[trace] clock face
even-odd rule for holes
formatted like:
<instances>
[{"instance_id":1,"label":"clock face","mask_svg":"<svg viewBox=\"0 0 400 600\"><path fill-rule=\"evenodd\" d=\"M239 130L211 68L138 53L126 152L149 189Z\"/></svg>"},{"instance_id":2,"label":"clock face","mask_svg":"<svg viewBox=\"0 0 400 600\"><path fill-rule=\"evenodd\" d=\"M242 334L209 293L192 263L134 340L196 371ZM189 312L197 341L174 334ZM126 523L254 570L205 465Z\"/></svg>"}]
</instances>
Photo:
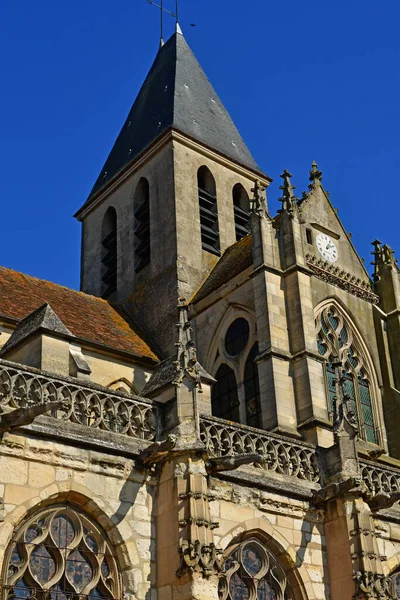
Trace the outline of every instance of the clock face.
<instances>
[{"instance_id":1,"label":"clock face","mask_svg":"<svg viewBox=\"0 0 400 600\"><path fill-rule=\"evenodd\" d=\"M321 233L316 236L316 245L319 252L323 258L329 262L333 263L338 260L338 251L336 246L332 238L325 234Z\"/></svg>"}]
</instances>

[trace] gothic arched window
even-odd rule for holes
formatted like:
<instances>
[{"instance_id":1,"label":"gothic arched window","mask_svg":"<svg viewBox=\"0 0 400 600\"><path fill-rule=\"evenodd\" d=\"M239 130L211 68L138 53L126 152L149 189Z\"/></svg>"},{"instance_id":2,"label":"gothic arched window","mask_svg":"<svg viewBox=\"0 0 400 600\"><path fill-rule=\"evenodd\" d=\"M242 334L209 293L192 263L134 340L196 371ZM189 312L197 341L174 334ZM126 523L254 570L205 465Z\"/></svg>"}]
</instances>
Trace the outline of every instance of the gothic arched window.
<instances>
[{"instance_id":1,"label":"gothic arched window","mask_svg":"<svg viewBox=\"0 0 400 600\"><path fill-rule=\"evenodd\" d=\"M249 233L250 233L249 221L250 217L250 202L249 197L245 189L239 182L233 188L232 194L233 198L234 215L236 239L238 241Z\"/></svg>"},{"instance_id":2,"label":"gothic arched window","mask_svg":"<svg viewBox=\"0 0 400 600\"><path fill-rule=\"evenodd\" d=\"M220 256L220 245L218 219L218 212L215 180L211 172L206 166L201 166L197 174L200 216L201 234L202 248L207 251Z\"/></svg>"},{"instance_id":3,"label":"gothic arched window","mask_svg":"<svg viewBox=\"0 0 400 600\"><path fill-rule=\"evenodd\" d=\"M138 272L150 263L150 207L149 184L147 178L141 178L136 189L134 199L134 234L135 238L134 253L134 266L135 272Z\"/></svg>"},{"instance_id":4,"label":"gothic arched window","mask_svg":"<svg viewBox=\"0 0 400 600\"><path fill-rule=\"evenodd\" d=\"M212 400L212 415L231 421L240 422L240 417L239 402L236 378L232 369L224 363L219 368L215 376L216 382L212 387L211 402Z\"/></svg>"},{"instance_id":5,"label":"gothic arched window","mask_svg":"<svg viewBox=\"0 0 400 600\"><path fill-rule=\"evenodd\" d=\"M113 207L109 207L104 216L102 226L102 237L101 241L102 249L102 254L101 258L102 268L101 278L103 283L102 297L106 298L116 291L117 287L117 216L116 211Z\"/></svg>"},{"instance_id":6,"label":"gothic arched window","mask_svg":"<svg viewBox=\"0 0 400 600\"><path fill-rule=\"evenodd\" d=\"M357 420L360 436L367 441L378 444L377 432L375 424L372 404L370 379L363 356L358 350L353 338L352 329L345 323L341 314L331 305L323 310L319 316L317 322L318 335L317 340L319 353L326 359L326 375L329 406L329 410L333 414L334 400L336 393L336 383L342 376L343 386L343 392L349 397L352 410Z\"/></svg>"},{"instance_id":7,"label":"gothic arched window","mask_svg":"<svg viewBox=\"0 0 400 600\"><path fill-rule=\"evenodd\" d=\"M255 538L251 538L233 547L224 564L224 572L220 575L219 586L219 600L292 600L293 596L289 588L285 573L275 557L268 549Z\"/></svg>"},{"instance_id":8,"label":"gothic arched window","mask_svg":"<svg viewBox=\"0 0 400 600\"><path fill-rule=\"evenodd\" d=\"M116 563L109 544L101 530L90 518L71 506L61 505L45 509L29 519L17 532L8 548L5 558L5 568L3 575L6 593L4 599L41 600L112 600L120 597L120 585Z\"/></svg>"},{"instance_id":9,"label":"gothic arched window","mask_svg":"<svg viewBox=\"0 0 400 600\"><path fill-rule=\"evenodd\" d=\"M245 397L246 409L247 425L254 427L260 428L262 427L261 414L261 409L259 383L257 364L254 362L259 352L257 343L252 348L247 358L244 373L244 379Z\"/></svg>"}]
</instances>

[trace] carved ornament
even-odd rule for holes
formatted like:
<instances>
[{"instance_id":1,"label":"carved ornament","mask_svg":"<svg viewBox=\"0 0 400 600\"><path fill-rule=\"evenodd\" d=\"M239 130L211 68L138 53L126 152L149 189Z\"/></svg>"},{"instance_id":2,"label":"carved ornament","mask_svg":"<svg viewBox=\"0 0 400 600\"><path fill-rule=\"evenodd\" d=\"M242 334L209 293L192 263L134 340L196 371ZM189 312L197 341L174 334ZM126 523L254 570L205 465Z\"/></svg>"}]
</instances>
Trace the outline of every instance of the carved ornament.
<instances>
[{"instance_id":1,"label":"carved ornament","mask_svg":"<svg viewBox=\"0 0 400 600\"><path fill-rule=\"evenodd\" d=\"M324 281L342 289L373 304L379 303L379 297L372 291L372 287L369 281L364 281L339 267L335 266L328 262L320 259L314 255L306 254L306 263L315 276Z\"/></svg>"}]
</instances>

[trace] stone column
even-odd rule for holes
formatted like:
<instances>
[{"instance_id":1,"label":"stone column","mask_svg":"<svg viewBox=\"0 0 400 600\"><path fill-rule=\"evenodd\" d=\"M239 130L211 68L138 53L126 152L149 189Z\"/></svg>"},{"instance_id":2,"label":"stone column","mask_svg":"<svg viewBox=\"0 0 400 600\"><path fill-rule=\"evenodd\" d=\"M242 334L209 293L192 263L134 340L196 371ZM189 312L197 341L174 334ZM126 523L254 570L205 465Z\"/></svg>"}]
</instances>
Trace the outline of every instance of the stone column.
<instances>
[{"instance_id":1,"label":"stone column","mask_svg":"<svg viewBox=\"0 0 400 600\"><path fill-rule=\"evenodd\" d=\"M385 315L375 313L375 319L378 332L377 338L380 343L380 354L384 366L383 371L386 379L383 391L383 404L387 435L391 455L400 459L400 440L396 426L400 418L400 395L398 391L400 387L400 271L394 256L394 251L387 245L376 239L373 243L374 249L374 280L375 290L379 297L379 307Z\"/></svg>"},{"instance_id":2,"label":"stone column","mask_svg":"<svg viewBox=\"0 0 400 600\"><path fill-rule=\"evenodd\" d=\"M291 356L291 365L298 420L298 427L306 432L308 440L315 444L325 446L331 444L332 440L323 428L330 428L324 378L323 363L318 353L315 329L311 274L305 263L305 256L302 239L302 222L297 199L294 195L290 180L292 176L287 170L281 176L285 182L281 187L283 193L281 198L282 206L279 227L279 244L281 260L284 276L284 287L289 339L289 345Z\"/></svg>"},{"instance_id":3,"label":"stone column","mask_svg":"<svg viewBox=\"0 0 400 600\"><path fill-rule=\"evenodd\" d=\"M267 429L297 436L297 421L292 377L290 372L288 328L285 301L275 229L266 209L265 199L257 182L254 191L253 208L250 222L252 231L254 266L253 281L259 348L260 353L258 363L263 426Z\"/></svg>"}]
</instances>

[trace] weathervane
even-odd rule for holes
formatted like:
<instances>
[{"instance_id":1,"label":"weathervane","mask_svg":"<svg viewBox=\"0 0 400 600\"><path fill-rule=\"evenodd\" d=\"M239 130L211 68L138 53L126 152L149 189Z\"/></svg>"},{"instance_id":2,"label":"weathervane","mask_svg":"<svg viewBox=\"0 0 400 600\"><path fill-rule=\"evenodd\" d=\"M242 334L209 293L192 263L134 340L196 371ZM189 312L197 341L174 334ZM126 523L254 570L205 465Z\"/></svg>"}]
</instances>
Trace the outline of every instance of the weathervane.
<instances>
[{"instance_id":1,"label":"weathervane","mask_svg":"<svg viewBox=\"0 0 400 600\"><path fill-rule=\"evenodd\" d=\"M176 2L176 8L175 13L172 12L164 8L163 4L163 0L160 0L160 4L155 3L151 0L147 0L147 2L155 6L160 9L160 46L164 46L163 31L163 12L167 13L176 19L176 23L178 26L178 10L179 0L175 0Z\"/></svg>"}]
</instances>

